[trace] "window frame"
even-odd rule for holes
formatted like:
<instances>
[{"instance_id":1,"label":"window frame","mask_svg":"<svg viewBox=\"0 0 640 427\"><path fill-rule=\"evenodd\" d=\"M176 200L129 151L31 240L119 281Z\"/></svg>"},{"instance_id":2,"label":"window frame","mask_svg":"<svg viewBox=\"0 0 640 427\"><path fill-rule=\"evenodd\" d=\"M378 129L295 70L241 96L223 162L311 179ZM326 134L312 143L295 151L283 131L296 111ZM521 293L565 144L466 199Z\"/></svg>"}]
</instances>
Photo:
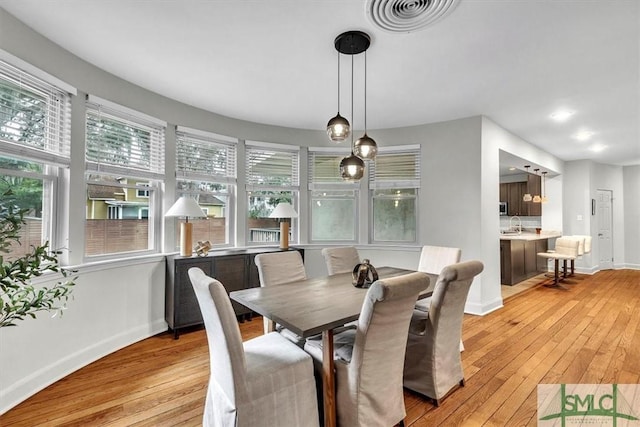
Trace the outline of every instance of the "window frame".
<instances>
[{"instance_id":1,"label":"window frame","mask_svg":"<svg viewBox=\"0 0 640 427\"><path fill-rule=\"evenodd\" d=\"M308 226L308 239L311 244L356 244L359 240L359 217L360 199L363 192L359 191L361 187L359 182L347 181L343 180L340 175L339 164L342 159L350 154L350 149L341 149L329 147L310 147L308 150L308 197L309 201L307 222ZM334 239L314 239L313 234L313 212L317 198L314 198L314 192L321 191L353 191L353 196L343 198L353 201L353 239L344 239L340 240ZM334 161L336 164L335 177L322 172L318 173L317 162L322 156L328 161Z\"/></svg>"},{"instance_id":2,"label":"window frame","mask_svg":"<svg viewBox=\"0 0 640 427\"><path fill-rule=\"evenodd\" d=\"M267 241L263 242L250 240L251 233L248 224L250 218L249 214L251 207L250 200L253 192L291 192L291 203L295 211L300 215L300 153L301 151L299 146L272 143L257 141L245 141L245 194L247 206L246 212L244 212L246 228L245 233L245 245L252 246L260 246L273 245L275 242ZM290 181L283 184L278 184L272 181L264 183L258 182L258 177L255 171L256 158L268 156L268 153L286 154L290 154L291 163L288 167L291 173L284 174L280 169L280 175L286 177ZM300 238L300 234L298 218L290 218L290 244L299 244ZM278 175L276 172L271 178Z\"/></svg>"},{"instance_id":3,"label":"window frame","mask_svg":"<svg viewBox=\"0 0 640 427\"><path fill-rule=\"evenodd\" d=\"M369 215L369 243L381 245L416 244L419 242L419 235L420 215L419 211L420 203L421 167L421 145L416 144L412 145L406 145L382 147L379 150L376 158L369 166L369 170L367 175L369 184L369 200L370 204ZM415 190L414 196L406 196L400 195L398 199L414 199L415 223L415 234L413 240L388 240L376 239L375 204L375 200L382 200L395 199L392 195L376 196L376 190L409 190L407 189ZM400 156L407 155L413 156L413 173L411 177L405 173L401 174L395 176L387 170L382 171L385 173L379 173L382 166L375 163L386 156L390 157L396 155ZM400 169L405 171L410 170L407 163L406 167L401 164ZM376 179L379 174L380 179Z\"/></svg>"}]
</instances>

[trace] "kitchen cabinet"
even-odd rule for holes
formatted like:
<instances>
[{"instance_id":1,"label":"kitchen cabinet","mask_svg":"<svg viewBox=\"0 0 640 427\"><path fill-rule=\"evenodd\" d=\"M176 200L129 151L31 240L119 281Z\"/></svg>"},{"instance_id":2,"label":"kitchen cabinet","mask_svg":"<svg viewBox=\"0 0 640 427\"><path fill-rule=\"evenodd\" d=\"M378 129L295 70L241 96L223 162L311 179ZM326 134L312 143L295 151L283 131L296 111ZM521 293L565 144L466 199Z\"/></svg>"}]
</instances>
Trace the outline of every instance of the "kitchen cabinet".
<instances>
[{"instance_id":1,"label":"kitchen cabinet","mask_svg":"<svg viewBox=\"0 0 640 427\"><path fill-rule=\"evenodd\" d=\"M165 319L175 338L179 338L179 329L202 324L203 321L197 299L188 276L188 270L193 267L201 268L207 275L221 281L228 293L237 290L260 286L258 270L255 261L255 256L260 253L275 252L283 251L281 248L266 248L237 249L213 251L204 257L195 256L187 257L176 255L170 255L166 257L165 302ZM232 300L232 306L237 317L242 320L252 315L251 310ZM291 248L288 250L298 250L304 258L304 249Z\"/></svg>"},{"instance_id":2,"label":"kitchen cabinet","mask_svg":"<svg viewBox=\"0 0 640 427\"><path fill-rule=\"evenodd\" d=\"M532 175L530 174L527 181L506 183L500 183L500 202L507 202L507 212L508 216L541 216L542 212L541 203L527 202L523 201L524 194L541 195L541 177L538 175Z\"/></svg>"},{"instance_id":3,"label":"kitchen cabinet","mask_svg":"<svg viewBox=\"0 0 640 427\"><path fill-rule=\"evenodd\" d=\"M547 270L545 259L538 259L537 252L546 252L548 247L548 240L545 238L534 240L513 238L513 239L500 239L501 284L506 285L513 285L539 274Z\"/></svg>"}]
</instances>

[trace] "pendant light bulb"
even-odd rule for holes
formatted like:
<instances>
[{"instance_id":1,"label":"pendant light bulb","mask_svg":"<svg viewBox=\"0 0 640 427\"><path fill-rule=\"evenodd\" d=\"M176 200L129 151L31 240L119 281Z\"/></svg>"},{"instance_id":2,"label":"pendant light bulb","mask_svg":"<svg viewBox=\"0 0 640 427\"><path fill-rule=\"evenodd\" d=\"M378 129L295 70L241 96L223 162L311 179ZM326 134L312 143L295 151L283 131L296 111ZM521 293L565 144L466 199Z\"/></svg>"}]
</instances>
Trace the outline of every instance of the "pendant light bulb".
<instances>
[{"instance_id":1,"label":"pendant light bulb","mask_svg":"<svg viewBox=\"0 0 640 427\"><path fill-rule=\"evenodd\" d=\"M364 160L373 160L377 154L378 148L376 142L365 133L362 137L357 140L354 145L354 154L360 158Z\"/></svg>"},{"instance_id":2,"label":"pendant light bulb","mask_svg":"<svg viewBox=\"0 0 640 427\"><path fill-rule=\"evenodd\" d=\"M364 161L360 158L352 153L351 155L342 159L340 163L340 172L341 176L344 180L348 180L352 181L359 180L363 177L364 173Z\"/></svg>"},{"instance_id":3,"label":"pendant light bulb","mask_svg":"<svg viewBox=\"0 0 640 427\"><path fill-rule=\"evenodd\" d=\"M350 134L350 125L347 119L341 116L338 111L338 114L328 121L327 128L327 134L332 142L338 143L342 142L347 139Z\"/></svg>"}]
</instances>

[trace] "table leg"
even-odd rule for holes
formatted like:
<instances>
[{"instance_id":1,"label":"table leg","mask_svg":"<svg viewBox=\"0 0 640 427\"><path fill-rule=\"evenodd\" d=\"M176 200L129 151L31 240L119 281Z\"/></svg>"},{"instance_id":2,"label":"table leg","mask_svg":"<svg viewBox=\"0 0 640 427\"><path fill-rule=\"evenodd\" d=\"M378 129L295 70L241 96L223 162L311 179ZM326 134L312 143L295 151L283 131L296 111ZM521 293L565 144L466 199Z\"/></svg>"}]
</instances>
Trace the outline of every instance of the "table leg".
<instances>
[{"instance_id":1,"label":"table leg","mask_svg":"<svg viewBox=\"0 0 640 427\"><path fill-rule=\"evenodd\" d=\"M336 402L335 377L334 373L335 367L333 354L334 353L333 330L326 330L322 332L323 363L322 366L324 412L324 423L325 427L336 427Z\"/></svg>"}]
</instances>

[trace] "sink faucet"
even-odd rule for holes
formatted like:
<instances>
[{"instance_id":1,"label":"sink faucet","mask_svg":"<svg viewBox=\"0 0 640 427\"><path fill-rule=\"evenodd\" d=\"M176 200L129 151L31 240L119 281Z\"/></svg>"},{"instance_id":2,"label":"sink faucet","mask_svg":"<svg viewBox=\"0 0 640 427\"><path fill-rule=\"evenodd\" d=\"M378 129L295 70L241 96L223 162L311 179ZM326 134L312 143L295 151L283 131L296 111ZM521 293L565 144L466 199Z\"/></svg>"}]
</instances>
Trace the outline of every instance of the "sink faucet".
<instances>
[{"instance_id":1,"label":"sink faucet","mask_svg":"<svg viewBox=\"0 0 640 427\"><path fill-rule=\"evenodd\" d=\"M509 229L512 230L514 229L513 223L514 219L517 219L517 230L518 234L521 234L522 228L521 220L519 216L512 216L509 221Z\"/></svg>"}]
</instances>

